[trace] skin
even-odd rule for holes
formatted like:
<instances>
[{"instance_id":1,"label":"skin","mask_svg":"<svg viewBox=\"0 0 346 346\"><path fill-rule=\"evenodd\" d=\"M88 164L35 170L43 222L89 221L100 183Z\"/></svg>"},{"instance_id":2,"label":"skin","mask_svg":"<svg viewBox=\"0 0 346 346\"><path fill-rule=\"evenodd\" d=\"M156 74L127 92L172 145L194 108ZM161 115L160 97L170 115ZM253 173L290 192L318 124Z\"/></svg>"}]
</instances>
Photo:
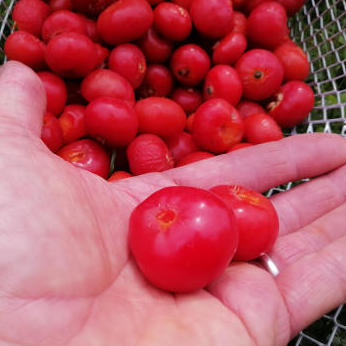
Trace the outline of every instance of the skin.
<instances>
[{"instance_id":1,"label":"skin","mask_svg":"<svg viewBox=\"0 0 346 346\"><path fill-rule=\"evenodd\" d=\"M0 345L70 346L147 345L200 345L275 346L286 345L290 338L324 313L344 302L346 294L346 230L344 220L346 209L346 142L342 137L334 135L303 135L247 148L159 174L150 174L110 183L90 173L76 168L49 152L39 138L41 123L45 105L42 87L32 71L18 63L11 62L0 70L0 290ZM204 290L184 295L173 295L156 289L148 284L138 271L128 251L127 236L128 218L134 207L151 193L163 187L178 184L208 188L214 185L229 183L238 184L260 191L290 181L307 177L318 177L272 199L280 217L280 237L271 254L282 272L275 278L257 264L232 263L224 275Z\"/></svg>"}]
</instances>

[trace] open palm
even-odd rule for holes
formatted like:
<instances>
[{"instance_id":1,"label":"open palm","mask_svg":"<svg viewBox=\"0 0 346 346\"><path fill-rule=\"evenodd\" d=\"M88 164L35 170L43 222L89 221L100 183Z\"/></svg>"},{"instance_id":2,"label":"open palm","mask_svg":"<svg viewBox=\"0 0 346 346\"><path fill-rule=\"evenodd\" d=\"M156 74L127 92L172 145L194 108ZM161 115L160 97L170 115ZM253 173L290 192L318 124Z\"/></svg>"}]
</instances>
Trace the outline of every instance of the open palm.
<instances>
[{"instance_id":1,"label":"open palm","mask_svg":"<svg viewBox=\"0 0 346 346\"><path fill-rule=\"evenodd\" d=\"M71 346L146 345L237 345L285 345L294 334L325 312L345 301L346 287L346 275L344 268L346 257L346 229L344 218L346 211L346 141L340 137L327 135L311 135L297 136L224 155L159 174L149 174L113 183L109 183L90 173L76 168L49 152L39 138L44 102L43 92L39 81L30 70L17 63L9 63L0 73L0 345L67 345ZM220 183L236 183L261 191L286 182L314 176L319 177L288 192L274 196L273 201L280 217L280 236L271 254L282 272L275 278L256 264L233 263L221 278L204 290L184 295L169 294L154 288L143 279L128 251L127 238L128 218L134 207L155 190L172 185L187 185L207 188Z\"/></svg>"}]
</instances>

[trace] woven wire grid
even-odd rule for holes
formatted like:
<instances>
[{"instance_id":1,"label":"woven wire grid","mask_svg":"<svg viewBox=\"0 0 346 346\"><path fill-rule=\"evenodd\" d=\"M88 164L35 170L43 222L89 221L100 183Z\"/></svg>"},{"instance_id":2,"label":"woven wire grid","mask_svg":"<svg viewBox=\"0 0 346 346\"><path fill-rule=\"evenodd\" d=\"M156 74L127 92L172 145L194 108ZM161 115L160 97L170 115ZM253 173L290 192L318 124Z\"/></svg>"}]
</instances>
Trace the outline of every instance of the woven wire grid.
<instances>
[{"instance_id":1,"label":"woven wire grid","mask_svg":"<svg viewBox=\"0 0 346 346\"><path fill-rule=\"evenodd\" d=\"M305 50L311 63L311 73L307 81L315 91L315 106L306 121L293 129L285 135L294 135L300 133L311 133L315 132L336 133L346 137L346 28L346 0L308 0L303 8L289 23L291 30L291 38ZM325 315L300 333L295 339L290 342L288 346L346 346L346 304ZM6 37L12 32L13 28L11 13L16 0L0 0L0 64L6 60L3 48ZM288 190L304 181L294 182L269 190L268 196Z\"/></svg>"}]
</instances>

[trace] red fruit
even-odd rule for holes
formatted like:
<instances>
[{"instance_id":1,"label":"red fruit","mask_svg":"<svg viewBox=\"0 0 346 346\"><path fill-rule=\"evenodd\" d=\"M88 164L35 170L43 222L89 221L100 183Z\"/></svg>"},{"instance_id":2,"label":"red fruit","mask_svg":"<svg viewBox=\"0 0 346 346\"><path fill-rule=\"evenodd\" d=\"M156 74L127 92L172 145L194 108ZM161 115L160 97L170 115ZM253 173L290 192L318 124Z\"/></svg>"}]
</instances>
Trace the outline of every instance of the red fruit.
<instances>
[{"instance_id":1,"label":"red fruit","mask_svg":"<svg viewBox=\"0 0 346 346\"><path fill-rule=\"evenodd\" d=\"M197 108L201 105L202 101L202 97L201 93L198 89L190 88L184 88L180 87L175 89L171 96L171 98L181 106L187 114L190 114L196 111Z\"/></svg>"},{"instance_id":2,"label":"red fruit","mask_svg":"<svg viewBox=\"0 0 346 346\"><path fill-rule=\"evenodd\" d=\"M306 118L313 108L314 104L314 94L309 85L301 81L290 81L283 85L279 91L274 97L274 101L268 104L267 108L270 116L274 118L279 125L284 128L290 128L295 126L302 122Z\"/></svg>"},{"instance_id":3,"label":"red fruit","mask_svg":"<svg viewBox=\"0 0 346 346\"><path fill-rule=\"evenodd\" d=\"M282 43L288 32L287 23L287 17L285 9L281 4L273 1L269 1L259 5L253 10L248 18L247 27L247 33L249 40L257 46L269 49L273 49Z\"/></svg>"},{"instance_id":4,"label":"red fruit","mask_svg":"<svg viewBox=\"0 0 346 346\"><path fill-rule=\"evenodd\" d=\"M216 156L208 152L196 151L197 152L193 152L187 155L177 162L176 167L179 167L206 159Z\"/></svg>"},{"instance_id":5,"label":"red fruit","mask_svg":"<svg viewBox=\"0 0 346 346\"><path fill-rule=\"evenodd\" d=\"M49 5L52 11L65 10L72 10L72 4L71 0L50 0L49 3Z\"/></svg>"},{"instance_id":6,"label":"red fruit","mask_svg":"<svg viewBox=\"0 0 346 346\"><path fill-rule=\"evenodd\" d=\"M96 51L97 57L97 68L101 68L105 67L106 63L106 61L108 58L110 54L110 51L105 47L100 44L96 43L95 44Z\"/></svg>"},{"instance_id":7,"label":"red fruit","mask_svg":"<svg viewBox=\"0 0 346 346\"><path fill-rule=\"evenodd\" d=\"M107 96L125 101L129 103L130 105L134 105L135 100L134 93L133 89L129 82L123 77L117 73L110 70L102 69L97 69L89 74L82 82L81 87L81 93L84 98L90 102L98 98L103 96Z\"/></svg>"},{"instance_id":8,"label":"red fruit","mask_svg":"<svg viewBox=\"0 0 346 346\"><path fill-rule=\"evenodd\" d=\"M47 111L51 113L56 116L60 114L63 110L65 106L67 98L67 89L64 80L55 74L50 72L39 72L38 74L43 84L46 91L47 107L46 106Z\"/></svg>"},{"instance_id":9,"label":"red fruit","mask_svg":"<svg viewBox=\"0 0 346 346\"><path fill-rule=\"evenodd\" d=\"M133 108L123 101L109 97L101 97L90 102L85 111L85 121L87 130L90 135L104 142L111 147L115 147L126 146L134 139L138 129L138 122L137 115Z\"/></svg>"},{"instance_id":10,"label":"red fruit","mask_svg":"<svg viewBox=\"0 0 346 346\"><path fill-rule=\"evenodd\" d=\"M213 52L212 59L214 64L224 64L233 65L239 59L246 49L247 45L246 37L241 33L232 31L232 32L216 43L213 48Z\"/></svg>"},{"instance_id":11,"label":"red fruit","mask_svg":"<svg viewBox=\"0 0 346 346\"><path fill-rule=\"evenodd\" d=\"M186 121L186 114L179 104L167 98L159 97L149 97L137 102L135 106L135 110L138 116L139 124L139 131L143 133L151 133L165 138L177 135L183 131Z\"/></svg>"},{"instance_id":12,"label":"red fruit","mask_svg":"<svg viewBox=\"0 0 346 346\"><path fill-rule=\"evenodd\" d=\"M63 138L62 131L61 129L58 121L54 115L48 112L46 112L43 118L43 121L41 133L41 139L52 152L56 152L63 144Z\"/></svg>"},{"instance_id":13,"label":"red fruit","mask_svg":"<svg viewBox=\"0 0 346 346\"><path fill-rule=\"evenodd\" d=\"M244 119L244 123L245 131L244 136L246 140L250 143L257 144L273 141L279 140L283 138L283 134L281 129L274 119L270 116L264 113L258 113L250 116Z\"/></svg>"},{"instance_id":14,"label":"red fruit","mask_svg":"<svg viewBox=\"0 0 346 346\"><path fill-rule=\"evenodd\" d=\"M71 32L67 32L54 37L48 43L45 56L47 63L51 70L64 77L71 78L79 78L85 76L97 67L98 60L95 45L87 36L79 33Z\"/></svg>"},{"instance_id":15,"label":"red fruit","mask_svg":"<svg viewBox=\"0 0 346 346\"><path fill-rule=\"evenodd\" d=\"M102 177L106 179L107 178L110 166L110 161L109 156L105 150L101 145L94 141L89 139L81 139L83 140L76 141L66 145L60 149L57 153L58 156L69 162L76 167L89 171Z\"/></svg>"},{"instance_id":16,"label":"red fruit","mask_svg":"<svg viewBox=\"0 0 346 346\"><path fill-rule=\"evenodd\" d=\"M254 10L257 6L265 2L268 2L268 0L246 0L245 2L244 0L243 10L245 13L249 13Z\"/></svg>"},{"instance_id":17,"label":"red fruit","mask_svg":"<svg viewBox=\"0 0 346 346\"><path fill-rule=\"evenodd\" d=\"M258 113L265 113L265 109L259 104L255 102L249 101L243 100L245 101L241 101L236 107L238 111L242 118L245 118L251 115Z\"/></svg>"},{"instance_id":18,"label":"red fruit","mask_svg":"<svg viewBox=\"0 0 346 346\"><path fill-rule=\"evenodd\" d=\"M16 31L9 35L5 42L4 49L6 55L9 60L15 60L19 61L35 70L45 69L46 65L44 57L46 47L43 42L39 40L36 36L24 31Z\"/></svg>"},{"instance_id":19,"label":"red fruit","mask_svg":"<svg viewBox=\"0 0 346 346\"><path fill-rule=\"evenodd\" d=\"M165 143L161 138L155 135L151 134L143 134L136 137L130 144L127 149L127 156L129 164L130 170L134 175L138 175L151 172L159 172L167 170L174 167L174 160Z\"/></svg>"},{"instance_id":20,"label":"red fruit","mask_svg":"<svg viewBox=\"0 0 346 346\"><path fill-rule=\"evenodd\" d=\"M72 2L73 9L79 12L84 13L90 15L97 15L102 11L108 6L117 0L71 0Z\"/></svg>"},{"instance_id":21,"label":"red fruit","mask_svg":"<svg viewBox=\"0 0 346 346\"><path fill-rule=\"evenodd\" d=\"M82 15L79 16L84 20L86 27L86 33L89 38L94 42L100 43L101 41L101 39L98 32L97 31L97 25L95 20L91 19L88 18Z\"/></svg>"},{"instance_id":22,"label":"red fruit","mask_svg":"<svg viewBox=\"0 0 346 346\"><path fill-rule=\"evenodd\" d=\"M199 46L195 44L187 44L180 47L174 51L170 64L172 72L179 82L187 86L194 86L198 84L203 80L207 73L210 67L210 60L208 54Z\"/></svg>"},{"instance_id":23,"label":"red fruit","mask_svg":"<svg viewBox=\"0 0 346 346\"><path fill-rule=\"evenodd\" d=\"M208 191L191 187L175 186L162 189L154 193L135 208L130 217L129 236L130 249L140 269L146 278L154 285L162 289L175 292L188 292L201 289L222 274L229 264L235 252L238 240L238 232L233 220L232 215L222 201Z\"/></svg>"},{"instance_id":24,"label":"red fruit","mask_svg":"<svg viewBox=\"0 0 346 346\"><path fill-rule=\"evenodd\" d=\"M111 45L116 45L129 42L138 39L147 32L147 31L151 26L153 22L153 12L149 3L145 0L123 0L121 1L117 1L111 5L99 15L97 22L98 31L102 39L107 43Z\"/></svg>"},{"instance_id":25,"label":"red fruit","mask_svg":"<svg viewBox=\"0 0 346 346\"><path fill-rule=\"evenodd\" d=\"M173 78L172 74L168 68L165 65L153 64L148 66L144 79L141 85L137 91L140 98L145 98L153 96L161 97L165 97L169 95L173 87Z\"/></svg>"},{"instance_id":26,"label":"red fruit","mask_svg":"<svg viewBox=\"0 0 346 346\"><path fill-rule=\"evenodd\" d=\"M146 70L146 62L145 57L141 50L137 46L133 44L122 44L114 48L111 53L109 57L108 63L109 67L112 71L117 72L129 81L133 88L137 88L142 82L144 78Z\"/></svg>"},{"instance_id":27,"label":"red fruit","mask_svg":"<svg viewBox=\"0 0 346 346\"><path fill-rule=\"evenodd\" d=\"M173 3L166 2L162 2L155 8L154 13L154 26L158 33L167 39L173 41L182 41L188 37L192 29L192 24L190 16L188 11L183 7L177 5Z\"/></svg>"},{"instance_id":28,"label":"red fruit","mask_svg":"<svg viewBox=\"0 0 346 346\"><path fill-rule=\"evenodd\" d=\"M236 109L229 103L223 99L216 98L207 101L204 103L197 109L193 123L192 129L192 133L195 143L202 149L218 154L227 152L234 144L239 143L242 139L244 131L244 127L242 119Z\"/></svg>"},{"instance_id":29,"label":"red fruit","mask_svg":"<svg viewBox=\"0 0 346 346\"><path fill-rule=\"evenodd\" d=\"M241 261L247 261L255 259L264 253L270 251L278 235L279 225L278 217L274 207L269 199L259 193L240 186L230 185L220 185L209 190L216 194L228 207L233 213L239 232L239 241L234 260Z\"/></svg>"},{"instance_id":30,"label":"red fruit","mask_svg":"<svg viewBox=\"0 0 346 346\"><path fill-rule=\"evenodd\" d=\"M245 142L241 142L241 143L236 144L231 147L228 151L229 152L230 152L244 148L249 147L254 145L255 144Z\"/></svg>"},{"instance_id":31,"label":"red fruit","mask_svg":"<svg viewBox=\"0 0 346 346\"><path fill-rule=\"evenodd\" d=\"M310 72L310 65L306 55L302 49L292 41L290 41L282 44L275 49L274 53L280 61L284 69L284 79L288 81L289 80L305 80L308 76Z\"/></svg>"},{"instance_id":32,"label":"red fruit","mask_svg":"<svg viewBox=\"0 0 346 346\"><path fill-rule=\"evenodd\" d=\"M80 105L67 105L58 120L63 133L63 138L64 144L67 144L77 140L87 135L87 131L85 121L85 107Z\"/></svg>"},{"instance_id":33,"label":"red fruit","mask_svg":"<svg viewBox=\"0 0 346 346\"><path fill-rule=\"evenodd\" d=\"M107 179L109 182L113 182L128 178L133 176L133 175L125 171L116 171Z\"/></svg>"},{"instance_id":34,"label":"red fruit","mask_svg":"<svg viewBox=\"0 0 346 346\"><path fill-rule=\"evenodd\" d=\"M228 0L194 0L191 5L190 12L193 23L198 31L207 37L214 38L219 38L224 36L229 33L232 29L233 19L233 13L232 2Z\"/></svg>"},{"instance_id":35,"label":"red fruit","mask_svg":"<svg viewBox=\"0 0 346 346\"><path fill-rule=\"evenodd\" d=\"M240 101L242 94L242 83L236 70L228 65L216 65L209 71L205 79L203 90L203 94L204 100L207 100L215 98L221 98L229 102L230 104L235 105Z\"/></svg>"},{"instance_id":36,"label":"red fruit","mask_svg":"<svg viewBox=\"0 0 346 346\"><path fill-rule=\"evenodd\" d=\"M42 28L42 36L43 40L47 43L51 38L62 33L67 32L76 32L82 34L87 35L87 29L85 20L80 16L71 11L65 10L60 10L52 13L44 22Z\"/></svg>"},{"instance_id":37,"label":"red fruit","mask_svg":"<svg viewBox=\"0 0 346 346\"><path fill-rule=\"evenodd\" d=\"M243 88L243 94L245 98L258 101L268 98L278 91L282 82L284 73L282 65L277 57L272 53L263 49L254 49L245 53L238 61L236 65L236 69L242 82Z\"/></svg>"},{"instance_id":38,"label":"red fruit","mask_svg":"<svg viewBox=\"0 0 346 346\"><path fill-rule=\"evenodd\" d=\"M182 132L176 136L168 138L166 141L168 148L172 154L173 158L176 163L182 159L184 157L193 152L196 152L198 149L192 137L192 135L186 132Z\"/></svg>"},{"instance_id":39,"label":"red fruit","mask_svg":"<svg viewBox=\"0 0 346 346\"><path fill-rule=\"evenodd\" d=\"M304 0L276 0L284 6L288 15L291 16L292 16L296 13L302 8L306 1Z\"/></svg>"},{"instance_id":40,"label":"red fruit","mask_svg":"<svg viewBox=\"0 0 346 346\"><path fill-rule=\"evenodd\" d=\"M245 37L247 34L247 19L245 15L242 12L234 11L233 20L233 25L232 32L235 33L240 33L244 35Z\"/></svg>"},{"instance_id":41,"label":"red fruit","mask_svg":"<svg viewBox=\"0 0 346 346\"><path fill-rule=\"evenodd\" d=\"M50 13L51 11L50 7L44 2L40 0L20 0L15 3L12 14L12 18L15 22L17 27L20 31L25 31L37 37L41 37L41 30L43 23Z\"/></svg>"},{"instance_id":42,"label":"red fruit","mask_svg":"<svg viewBox=\"0 0 346 346\"><path fill-rule=\"evenodd\" d=\"M191 5L193 1L194 0L172 0L172 2L187 9L188 10L190 10Z\"/></svg>"},{"instance_id":43,"label":"red fruit","mask_svg":"<svg viewBox=\"0 0 346 346\"><path fill-rule=\"evenodd\" d=\"M167 40L162 38L153 28L149 28L149 29L146 33L138 42L139 47L140 47L149 63L154 63L158 64L163 63L169 59L172 53L173 44Z\"/></svg>"}]
</instances>

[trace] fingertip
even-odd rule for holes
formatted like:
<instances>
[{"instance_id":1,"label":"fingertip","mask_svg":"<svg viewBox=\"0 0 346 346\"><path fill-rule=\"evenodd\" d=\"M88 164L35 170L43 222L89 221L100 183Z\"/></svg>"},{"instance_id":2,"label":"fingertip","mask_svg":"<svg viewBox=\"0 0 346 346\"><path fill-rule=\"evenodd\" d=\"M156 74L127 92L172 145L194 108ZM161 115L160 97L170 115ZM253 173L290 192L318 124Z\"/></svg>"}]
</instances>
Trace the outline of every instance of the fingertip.
<instances>
[{"instance_id":1,"label":"fingertip","mask_svg":"<svg viewBox=\"0 0 346 346\"><path fill-rule=\"evenodd\" d=\"M0 67L0 129L3 124L13 123L20 126L24 129L33 132L35 135L39 135L41 131L42 119L46 106L46 98L44 88L39 78L33 70L19 62L13 61L9 61Z\"/></svg>"}]
</instances>

